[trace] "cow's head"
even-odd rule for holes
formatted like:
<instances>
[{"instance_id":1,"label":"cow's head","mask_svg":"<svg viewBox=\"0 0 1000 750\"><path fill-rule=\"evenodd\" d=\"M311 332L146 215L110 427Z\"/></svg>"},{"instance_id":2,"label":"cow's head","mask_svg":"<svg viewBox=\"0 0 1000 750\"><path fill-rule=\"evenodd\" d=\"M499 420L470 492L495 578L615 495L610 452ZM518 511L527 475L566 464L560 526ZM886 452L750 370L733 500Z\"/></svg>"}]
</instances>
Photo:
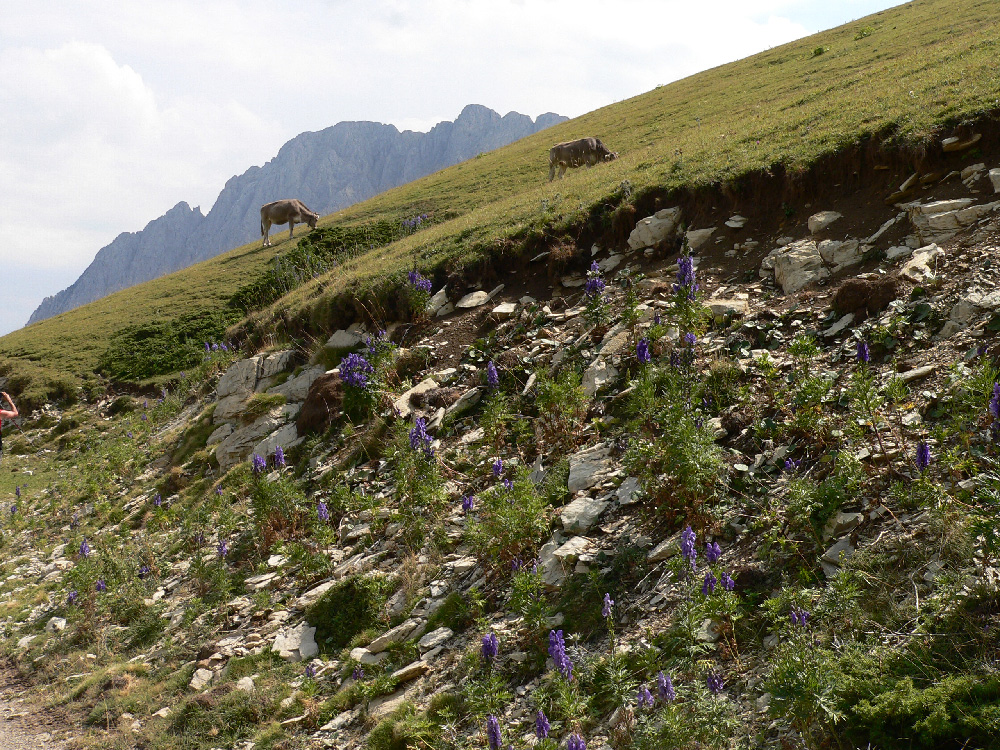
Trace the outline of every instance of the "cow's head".
<instances>
[{"instance_id":1,"label":"cow's head","mask_svg":"<svg viewBox=\"0 0 1000 750\"><path fill-rule=\"evenodd\" d=\"M618 159L618 152L607 152L604 156L604 161L612 161Z\"/></svg>"},{"instance_id":2,"label":"cow's head","mask_svg":"<svg viewBox=\"0 0 1000 750\"><path fill-rule=\"evenodd\" d=\"M310 228L315 229L317 225L318 218L319 218L318 214L310 213L306 213L306 222Z\"/></svg>"}]
</instances>

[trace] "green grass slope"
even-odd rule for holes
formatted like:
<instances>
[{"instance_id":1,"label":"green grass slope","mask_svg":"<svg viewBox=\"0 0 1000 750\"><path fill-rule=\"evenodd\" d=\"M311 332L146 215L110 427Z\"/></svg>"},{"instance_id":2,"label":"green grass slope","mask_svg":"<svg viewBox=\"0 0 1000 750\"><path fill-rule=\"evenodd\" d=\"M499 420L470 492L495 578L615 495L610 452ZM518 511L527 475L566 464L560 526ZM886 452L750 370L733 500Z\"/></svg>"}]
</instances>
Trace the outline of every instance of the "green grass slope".
<instances>
[{"instance_id":1,"label":"green grass slope","mask_svg":"<svg viewBox=\"0 0 1000 750\"><path fill-rule=\"evenodd\" d=\"M568 234L599 215L610 221L610 212L630 196L733 182L746 175L778 168L794 173L835 152L876 135L903 149L925 144L940 130L983 117L1000 107L1000 80L996 65L1000 5L989 0L919 0L688 78L594 112L381 195L323 219L320 226L355 225L380 219L399 221L422 211L433 215L431 227L341 265L301 286L262 317L261 329L277 318L310 317L318 328L344 293L359 294L373 283L416 265L425 271L474 263L485 255ZM0 365L18 390L57 397L94 368L121 328L191 318L236 322L225 301L260 272L275 252L253 243L188 269L124 291L0 339ZM563 181L547 183L547 150L553 143L587 135L599 136L622 158L599 168L570 172ZM277 252L286 252L292 245L281 243Z\"/></svg>"}]
</instances>

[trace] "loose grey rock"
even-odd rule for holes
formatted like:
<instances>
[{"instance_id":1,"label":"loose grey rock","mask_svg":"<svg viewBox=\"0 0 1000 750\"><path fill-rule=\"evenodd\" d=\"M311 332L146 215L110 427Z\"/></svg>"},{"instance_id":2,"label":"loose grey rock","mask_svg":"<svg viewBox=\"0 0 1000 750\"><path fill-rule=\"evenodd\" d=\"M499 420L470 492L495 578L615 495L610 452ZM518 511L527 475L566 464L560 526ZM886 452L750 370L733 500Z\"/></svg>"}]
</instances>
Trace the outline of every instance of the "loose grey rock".
<instances>
[{"instance_id":1,"label":"loose grey rock","mask_svg":"<svg viewBox=\"0 0 1000 750\"><path fill-rule=\"evenodd\" d=\"M588 497L582 497L576 499L560 510L560 518L564 529L569 532L585 532L591 528L607 507L609 503Z\"/></svg>"}]
</instances>

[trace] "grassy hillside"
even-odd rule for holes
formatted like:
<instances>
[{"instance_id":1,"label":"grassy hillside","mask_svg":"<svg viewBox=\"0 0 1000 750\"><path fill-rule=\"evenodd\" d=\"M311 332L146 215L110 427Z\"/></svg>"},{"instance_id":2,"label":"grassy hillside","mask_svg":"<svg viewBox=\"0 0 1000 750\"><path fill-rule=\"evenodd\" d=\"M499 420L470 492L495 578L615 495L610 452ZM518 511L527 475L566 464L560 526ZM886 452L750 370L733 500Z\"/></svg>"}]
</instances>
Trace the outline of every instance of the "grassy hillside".
<instances>
[{"instance_id":1,"label":"grassy hillside","mask_svg":"<svg viewBox=\"0 0 1000 750\"><path fill-rule=\"evenodd\" d=\"M311 315L319 327L340 294L417 265L425 271L469 263L502 247L515 252L529 239L542 242L577 231L587 222L611 222L614 208L646 193L732 182L747 174L779 168L791 174L838 150L877 135L902 148L928 143L937 131L981 117L997 108L1000 94L996 60L1000 6L987 0L920 0L691 77L594 112L324 218L320 226L359 224L379 219L399 221L423 211L433 216L433 226L320 276L278 304L286 319ZM252 244L169 276L135 287L0 339L0 355L17 388L57 395L94 369L114 333L124 326L195 316L235 322L236 314L225 315L226 300L260 270L273 255ZM564 181L547 183L547 151L551 143L585 135L598 135L622 157L613 164L569 173Z\"/></svg>"}]
</instances>

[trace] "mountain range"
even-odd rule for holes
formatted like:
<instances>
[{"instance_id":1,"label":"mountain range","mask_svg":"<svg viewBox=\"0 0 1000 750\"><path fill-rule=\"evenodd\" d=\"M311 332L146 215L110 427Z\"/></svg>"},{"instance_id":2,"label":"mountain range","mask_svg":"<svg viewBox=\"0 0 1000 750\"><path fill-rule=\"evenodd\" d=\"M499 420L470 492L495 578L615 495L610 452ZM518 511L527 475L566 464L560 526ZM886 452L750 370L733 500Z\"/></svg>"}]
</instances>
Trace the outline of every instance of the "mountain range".
<instances>
[{"instance_id":1,"label":"mountain range","mask_svg":"<svg viewBox=\"0 0 1000 750\"><path fill-rule=\"evenodd\" d=\"M444 168L505 145L568 119L550 112L535 119L512 111L504 116L482 105L467 105L453 122L443 121L424 133L407 130L400 132L395 126L366 121L342 122L320 131L302 133L284 144L273 159L229 179L208 214L182 201L138 232L124 232L99 252L73 285L44 300L29 318L29 324L48 318L133 285L176 271L260 237L259 209L264 203L283 198L298 198L322 216Z\"/></svg>"}]
</instances>

